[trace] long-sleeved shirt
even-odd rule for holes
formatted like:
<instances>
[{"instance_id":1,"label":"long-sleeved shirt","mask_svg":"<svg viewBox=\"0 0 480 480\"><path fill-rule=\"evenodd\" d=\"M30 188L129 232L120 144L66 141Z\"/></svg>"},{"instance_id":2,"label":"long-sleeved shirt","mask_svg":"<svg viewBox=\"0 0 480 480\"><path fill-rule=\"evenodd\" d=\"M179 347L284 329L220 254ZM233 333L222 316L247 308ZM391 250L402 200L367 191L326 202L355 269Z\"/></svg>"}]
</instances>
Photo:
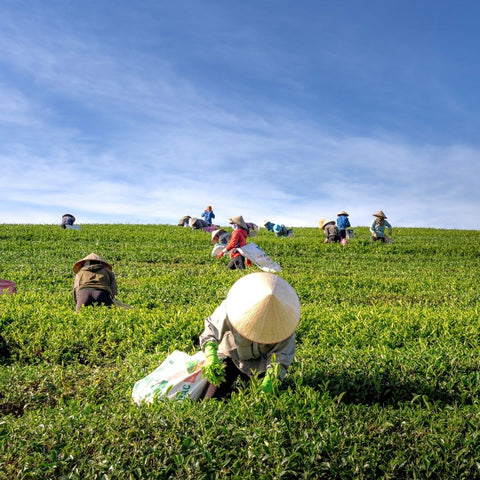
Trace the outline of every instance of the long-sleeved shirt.
<instances>
[{"instance_id":1,"label":"long-sleeved shirt","mask_svg":"<svg viewBox=\"0 0 480 480\"><path fill-rule=\"evenodd\" d=\"M102 264L94 264L87 266L83 266L76 275L74 281L74 299L76 300L79 291L85 288L105 290L109 292L113 296L117 296L117 286L116 277L113 271L112 271Z\"/></svg>"},{"instance_id":2,"label":"long-sleeved shirt","mask_svg":"<svg viewBox=\"0 0 480 480\"><path fill-rule=\"evenodd\" d=\"M200 345L202 349L206 343L212 341L218 344L218 352L220 357L229 357L235 364L239 370L250 376L253 372L264 373L272 362L280 365L280 370L279 379L281 380L285 377L287 370L293 359L295 351L295 334L293 333L288 338L281 342L274 344L261 344L248 340L235 331L228 318L226 307L226 301L223 301L210 317L205 320L205 328L203 332L200 336ZM275 363L271 358L275 355Z\"/></svg>"},{"instance_id":3,"label":"long-sleeved shirt","mask_svg":"<svg viewBox=\"0 0 480 480\"><path fill-rule=\"evenodd\" d=\"M376 234L377 237L381 238L385 237L385 228L387 228L391 234L392 228L392 227L388 221L386 220L381 224L377 223L376 219L374 219L371 224L370 228L370 232L373 234Z\"/></svg>"},{"instance_id":4,"label":"long-sleeved shirt","mask_svg":"<svg viewBox=\"0 0 480 480\"><path fill-rule=\"evenodd\" d=\"M215 217L213 210L205 210L201 215L207 223L212 224L212 221Z\"/></svg>"},{"instance_id":5,"label":"long-sleeved shirt","mask_svg":"<svg viewBox=\"0 0 480 480\"><path fill-rule=\"evenodd\" d=\"M349 227L351 226L349 221L348 217L344 215L341 215L337 217L337 222L336 222L339 229L344 230Z\"/></svg>"},{"instance_id":6,"label":"long-sleeved shirt","mask_svg":"<svg viewBox=\"0 0 480 480\"><path fill-rule=\"evenodd\" d=\"M236 249L242 247L246 245L246 241L248 234L248 232L242 228L235 228L231 235L229 243L226 245L225 249L230 252L231 259L241 255Z\"/></svg>"}]
</instances>

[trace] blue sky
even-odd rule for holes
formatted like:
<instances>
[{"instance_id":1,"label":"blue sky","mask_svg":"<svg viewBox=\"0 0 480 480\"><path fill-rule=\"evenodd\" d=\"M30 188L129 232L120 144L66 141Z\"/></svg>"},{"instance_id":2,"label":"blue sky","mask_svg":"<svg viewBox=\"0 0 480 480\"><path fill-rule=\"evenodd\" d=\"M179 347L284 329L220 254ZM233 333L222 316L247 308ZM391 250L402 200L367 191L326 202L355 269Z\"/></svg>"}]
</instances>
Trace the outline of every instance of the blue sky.
<instances>
[{"instance_id":1,"label":"blue sky","mask_svg":"<svg viewBox=\"0 0 480 480\"><path fill-rule=\"evenodd\" d=\"M369 224L375 211L383 209L394 226L472 229L480 228L479 162L480 158L480 63L478 59L480 2L453 1L191 0L160 1L100 0L3 0L0 5L0 185L3 205L0 223L59 223L62 213L74 213L78 223L175 223L184 215L199 216L207 205L213 205L217 223L226 225L230 216L240 215L259 224L265 219L293 226L316 226L319 218L335 218L338 211L346 209L354 226Z\"/></svg>"}]
</instances>

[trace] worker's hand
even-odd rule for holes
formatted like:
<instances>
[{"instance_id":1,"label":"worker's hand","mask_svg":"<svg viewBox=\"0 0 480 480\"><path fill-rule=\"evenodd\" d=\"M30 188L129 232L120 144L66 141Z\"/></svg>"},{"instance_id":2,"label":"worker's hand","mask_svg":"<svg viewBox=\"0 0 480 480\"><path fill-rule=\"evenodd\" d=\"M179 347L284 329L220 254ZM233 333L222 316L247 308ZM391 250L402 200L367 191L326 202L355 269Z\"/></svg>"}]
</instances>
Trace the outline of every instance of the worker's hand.
<instances>
[{"instance_id":1,"label":"worker's hand","mask_svg":"<svg viewBox=\"0 0 480 480\"><path fill-rule=\"evenodd\" d=\"M202 376L208 380L212 384L218 387L219 385L225 381L225 364L219 359L217 354L218 346L215 342L207 342L204 347L204 351L206 359L205 363L202 369Z\"/></svg>"},{"instance_id":2,"label":"worker's hand","mask_svg":"<svg viewBox=\"0 0 480 480\"><path fill-rule=\"evenodd\" d=\"M269 394L277 393L279 387L280 381L277 377L276 370L280 370L278 368L276 369L271 366L269 366L265 374L265 376L261 384L261 389L264 393Z\"/></svg>"},{"instance_id":3,"label":"worker's hand","mask_svg":"<svg viewBox=\"0 0 480 480\"><path fill-rule=\"evenodd\" d=\"M377 239L375 238L377 238L377 234L375 233L372 234L373 238Z\"/></svg>"}]
</instances>

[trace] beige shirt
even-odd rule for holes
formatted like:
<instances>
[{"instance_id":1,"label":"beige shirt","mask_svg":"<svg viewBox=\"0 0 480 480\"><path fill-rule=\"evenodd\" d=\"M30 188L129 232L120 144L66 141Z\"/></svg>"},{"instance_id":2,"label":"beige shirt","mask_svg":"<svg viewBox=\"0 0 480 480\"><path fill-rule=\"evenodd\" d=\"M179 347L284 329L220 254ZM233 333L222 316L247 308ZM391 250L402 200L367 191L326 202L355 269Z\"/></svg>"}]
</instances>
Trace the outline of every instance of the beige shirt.
<instances>
[{"instance_id":1,"label":"beige shirt","mask_svg":"<svg viewBox=\"0 0 480 480\"><path fill-rule=\"evenodd\" d=\"M218 344L218 353L220 357L229 357L235 364L239 370L248 375L250 375L255 372L262 373L266 371L270 363L278 363L280 366L280 373L279 378L283 379L293 359L295 351L295 335L294 333L283 341L275 344L261 344L248 340L235 331L228 319L226 308L226 303L224 300L218 308L214 311L212 315L205 320L205 329L200 336L200 345L202 349L205 343L212 341ZM275 354L275 362L272 359Z\"/></svg>"}]
</instances>

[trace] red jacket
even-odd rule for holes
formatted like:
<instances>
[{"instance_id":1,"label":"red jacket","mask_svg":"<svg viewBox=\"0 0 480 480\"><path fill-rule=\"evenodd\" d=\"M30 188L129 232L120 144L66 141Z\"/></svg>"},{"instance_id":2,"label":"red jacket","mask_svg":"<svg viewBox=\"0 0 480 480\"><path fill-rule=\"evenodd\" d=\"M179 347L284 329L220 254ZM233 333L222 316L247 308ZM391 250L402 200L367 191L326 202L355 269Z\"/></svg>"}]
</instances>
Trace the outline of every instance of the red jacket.
<instances>
[{"instance_id":1,"label":"red jacket","mask_svg":"<svg viewBox=\"0 0 480 480\"><path fill-rule=\"evenodd\" d=\"M229 244L225 247L227 251L231 251L230 252L231 259L237 257L241 255L235 248L240 248L246 245L246 239L248 234L247 231L241 228L236 228L233 232L230 238Z\"/></svg>"}]
</instances>

